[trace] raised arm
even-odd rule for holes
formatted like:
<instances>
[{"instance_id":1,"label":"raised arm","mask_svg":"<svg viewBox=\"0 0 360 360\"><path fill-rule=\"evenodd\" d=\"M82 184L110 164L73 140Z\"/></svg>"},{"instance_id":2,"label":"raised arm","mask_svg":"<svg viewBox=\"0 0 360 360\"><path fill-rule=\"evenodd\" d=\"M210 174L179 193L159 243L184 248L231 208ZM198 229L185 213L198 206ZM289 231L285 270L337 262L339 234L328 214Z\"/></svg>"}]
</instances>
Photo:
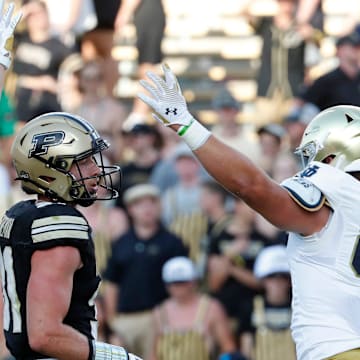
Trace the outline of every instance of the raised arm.
<instances>
[{"instance_id":1,"label":"raised arm","mask_svg":"<svg viewBox=\"0 0 360 360\"><path fill-rule=\"evenodd\" d=\"M326 207L322 207L319 211L313 212L306 211L295 203L284 188L275 182L245 156L225 144L214 136L190 114L180 88L178 81L167 65L163 65L164 79L149 71L148 76L152 83L143 80L139 82L151 95L151 97L141 93L137 95L153 109L155 118L165 126L169 126L178 133L189 146L209 173L222 185L235 195L241 198L251 207L258 212L274 225L282 229L309 235L323 228L328 219L329 211Z\"/></svg>"},{"instance_id":2,"label":"raised arm","mask_svg":"<svg viewBox=\"0 0 360 360\"><path fill-rule=\"evenodd\" d=\"M12 59L13 37L14 31L16 26L21 18L21 12L13 16L14 7L14 3L10 3L6 10L4 12L4 0L0 0L0 9L1 13L0 24L0 84L0 95L3 89L5 78L5 74L6 70L10 67Z\"/></svg>"}]
</instances>

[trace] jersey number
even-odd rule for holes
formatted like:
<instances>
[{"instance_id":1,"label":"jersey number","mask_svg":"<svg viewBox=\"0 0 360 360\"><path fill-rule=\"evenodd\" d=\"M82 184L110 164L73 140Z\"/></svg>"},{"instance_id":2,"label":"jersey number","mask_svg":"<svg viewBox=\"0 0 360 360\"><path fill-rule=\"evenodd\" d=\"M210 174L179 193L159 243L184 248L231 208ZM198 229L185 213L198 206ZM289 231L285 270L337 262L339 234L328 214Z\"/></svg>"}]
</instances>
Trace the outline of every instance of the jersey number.
<instances>
[{"instance_id":1,"label":"jersey number","mask_svg":"<svg viewBox=\"0 0 360 360\"><path fill-rule=\"evenodd\" d=\"M10 330L11 320L12 322L12 333L21 333L21 323L20 304L16 290L16 284L14 271L13 260L12 248L8 246L5 246L4 249L0 250L0 268L1 278L3 293L4 307L3 312L3 326L4 330L8 331Z\"/></svg>"}]
</instances>

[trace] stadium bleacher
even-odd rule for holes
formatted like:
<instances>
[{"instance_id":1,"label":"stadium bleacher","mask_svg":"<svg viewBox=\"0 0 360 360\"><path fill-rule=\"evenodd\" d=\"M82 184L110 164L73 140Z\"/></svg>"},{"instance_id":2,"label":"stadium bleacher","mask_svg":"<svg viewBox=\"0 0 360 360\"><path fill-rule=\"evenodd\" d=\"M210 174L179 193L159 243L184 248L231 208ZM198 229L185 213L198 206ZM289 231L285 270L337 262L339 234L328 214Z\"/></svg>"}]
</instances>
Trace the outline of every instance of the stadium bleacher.
<instances>
[{"instance_id":1,"label":"stadium bleacher","mask_svg":"<svg viewBox=\"0 0 360 360\"><path fill-rule=\"evenodd\" d=\"M213 0L163 0L167 16L167 24L162 46L164 54L164 61L168 63L178 77L191 110L205 123L211 123L217 119L211 107L211 99L225 84L235 97L245 105L244 109L250 109L256 97L256 75L260 64L259 57L261 53L262 40L255 34L244 13L245 6L250 3L248 10L251 15L258 16L272 15L276 9L276 0L270 0L237 1L229 0L217 1ZM320 44L321 61L313 66L311 76L315 78L334 66L335 38L350 25L349 14L360 14L360 10L354 10L360 7L359 1L353 0L324 0L322 4L324 15L324 25L325 35ZM125 36L117 40L113 50L114 57L118 60L120 77L115 91L116 95L124 101L131 101L138 90L136 74L137 64L137 52L134 46L136 37L135 27L131 23L126 29Z\"/></svg>"}]
</instances>

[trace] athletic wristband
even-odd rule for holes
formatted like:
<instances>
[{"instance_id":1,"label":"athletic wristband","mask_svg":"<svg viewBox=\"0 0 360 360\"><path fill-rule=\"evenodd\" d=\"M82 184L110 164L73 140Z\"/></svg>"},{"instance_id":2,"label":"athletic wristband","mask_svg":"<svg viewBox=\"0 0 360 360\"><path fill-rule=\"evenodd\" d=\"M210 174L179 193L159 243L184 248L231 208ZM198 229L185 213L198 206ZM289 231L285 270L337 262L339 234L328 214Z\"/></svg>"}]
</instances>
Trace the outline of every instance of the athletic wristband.
<instances>
[{"instance_id":1,"label":"athletic wristband","mask_svg":"<svg viewBox=\"0 0 360 360\"><path fill-rule=\"evenodd\" d=\"M128 352L122 347L109 344L92 340L91 343L89 356L89 360L127 360L129 359Z\"/></svg>"},{"instance_id":2,"label":"athletic wristband","mask_svg":"<svg viewBox=\"0 0 360 360\"><path fill-rule=\"evenodd\" d=\"M194 118L189 125L183 126L180 127L177 132L187 144L190 148L193 151L197 149L203 145L207 141L211 134L211 132L207 129Z\"/></svg>"}]
</instances>

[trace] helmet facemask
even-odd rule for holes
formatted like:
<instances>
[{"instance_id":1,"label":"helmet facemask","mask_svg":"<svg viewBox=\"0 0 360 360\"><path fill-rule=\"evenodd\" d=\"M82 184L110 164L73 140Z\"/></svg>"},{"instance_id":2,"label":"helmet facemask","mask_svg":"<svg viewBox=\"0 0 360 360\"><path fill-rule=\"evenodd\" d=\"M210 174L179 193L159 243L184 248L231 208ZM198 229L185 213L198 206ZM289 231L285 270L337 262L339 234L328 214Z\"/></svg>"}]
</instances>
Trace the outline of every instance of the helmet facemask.
<instances>
[{"instance_id":1,"label":"helmet facemask","mask_svg":"<svg viewBox=\"0 0 360 360\"><path fill-rule=\"evenodd\" d=\"M323 147L318 141L311 141L303 146L296 149L294 153L299 156L300 156L303 168L305 168L308 164L314 160L317 154Z\"/></svg>"},{"instance_id":2,"label":"helmet facemask","mask_svg":"<svg viewBox=\"0 0 360 360\"><path fill-rule=\"evenodd\" d=\"M100 171L98 175L86 177L82 176L81 169L79 163L79 159L75 159L73 163L77 168L78 173L80 174L80 178L76 179L70 171L69 174L72 178L72 183L70 191L70 194L76 203L85 207L90 206L95 200L111 200L117 198L119 194L118 190L114 188L115 179L121 183L121 171L119 166L113 165L106 165L101 151L92 155ZM93 194L86 188L86 180L96 179L99 187L97 194Z\"/></svg>"}]
</instances>

